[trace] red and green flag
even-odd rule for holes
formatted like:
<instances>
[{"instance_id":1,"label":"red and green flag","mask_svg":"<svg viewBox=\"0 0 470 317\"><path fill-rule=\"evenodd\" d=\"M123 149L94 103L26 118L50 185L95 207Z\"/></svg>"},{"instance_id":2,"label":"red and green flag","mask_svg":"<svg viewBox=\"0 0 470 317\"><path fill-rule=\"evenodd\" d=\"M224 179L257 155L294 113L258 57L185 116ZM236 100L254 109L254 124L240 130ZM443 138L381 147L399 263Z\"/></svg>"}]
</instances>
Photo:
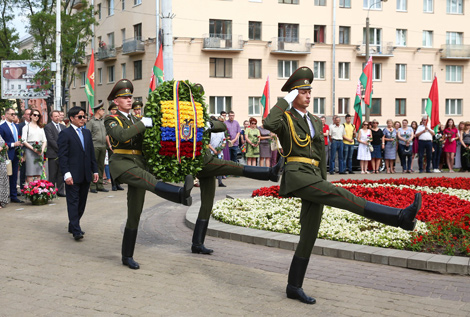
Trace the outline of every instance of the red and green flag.
<instances>
[{"instance_id":1,"label":"red and green flag","mask_svg":"<svg viewBox=\"0 0 470 317\"><path fill-rule=\"evenodd\" d=\"M360 77L360 81L365 90L364 102L369 108L371 107L372 95L372 84L373 70L373 66L372 55L367 62L364 68L363 72Z\"/></svg>"},{"instance_id":2,"label":"red and green flag","mask_svg":"<svg viewBox=\"0 0 470 317\"><path fill-rule=\"evenodd\" d=\"M353 123L356 129L356 133L361 127L362 123L362 109L361 90L361 82L362 81L358 80L358 84L357 86L355 99L354 106L355 114Z\"/></svg>"},{"instance_id":3,"label":"red and green flag","mask_svg":"<svg viewBox=\"0 0 470 317\"><path fill-rule=\"evenodd\" d=\"M152 75L150 83L149 92L151 92L155 90L157 86L163 83L164 81L164 74L163 61L162 48L162 44L160 43L159 51L154 65L153 68Z\"/></svg>"},{"instance_id":4,"label":"red and green flag","mask_svg":"<svg viewBox=\"0 0 470 317\"><path fill-rule=\"evenodd\" d=\"M89 104L89 113L93 114L94 101L95 91L95 82L94 61L94 52L92 48L92 51L90 63L88 67L86 79L85 90Z\"/></svg>"},{"instance_id":5,"label":"red and green flag","mask_svg":"<svg viewBox=\"0 0 470 317\"><path fill-rule=\"evenodd\" d=\"M269 112L270 91L269 84L269 77L268 75L267 79L263 92L263 94L260 101L264 108L263 117L263 119L267 117Z\"/></svg>"},{"instance_id":6,"label":"red and green flag","mask_svg":"<svg viewBox=\"0 0 470 317\"><path fill-rule=\"evenodd\" d=\"M439 102L438 89L437 78L435 75L427 101L425 110L428 116L427 124L431 129L435 129L436 133L437 132L437 128L440 122L439 117Z\"/></svg>"}]
</instances>

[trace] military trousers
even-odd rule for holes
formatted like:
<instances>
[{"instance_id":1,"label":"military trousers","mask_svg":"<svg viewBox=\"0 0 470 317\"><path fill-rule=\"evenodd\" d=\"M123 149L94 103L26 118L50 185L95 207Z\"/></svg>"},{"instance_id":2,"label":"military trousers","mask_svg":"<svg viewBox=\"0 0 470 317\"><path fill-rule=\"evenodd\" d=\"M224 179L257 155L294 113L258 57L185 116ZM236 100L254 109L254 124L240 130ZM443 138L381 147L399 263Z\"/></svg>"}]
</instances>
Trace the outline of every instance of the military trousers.
<instances>
[{"instance_id":1,"label":"military trousers","mask_svg":"<svg viewBox=\"0 0 470 317\"><path fill-rule=\"evenodd\" d=\"M95 147L94 150L98 169L99 179L97 183L91 183L90 188L90 189L94 190L99 189L103 189L103 178L105 162L106 152L106 147Z\"/></svg>"},{"instance_id":2,"label":"military trousers","mask_svg":"<svg viewBox=\"0 0 470 317\"><path fill-rule=\"evenodd\" d=\"M292 194L302 200L302 204L300 216L300 224L301 226L299 242L294 255L305 258L309 258L313 249L314 244L316 240L321 222L324 204L325 205L346 210L362 216L364 215L364 208L366 200L356 196L344 188L335 186L327 181L324 180L293 191Z\"/></svg>"},{"instance_id":3,"label":"military trousers","mask_svg":"<svg viewBox=\"0 0 470 317\"><path fill-rule=\"evenodd\" d=\"M146 190L155 193L155 187L158 181L152 174L137 166L136 166L121 174L116 180L120 183L128 184L127 201L128 212L127 217L126 228L133 229L138 229L140 218L142 212Z\"/></svg>"}]
</instances>

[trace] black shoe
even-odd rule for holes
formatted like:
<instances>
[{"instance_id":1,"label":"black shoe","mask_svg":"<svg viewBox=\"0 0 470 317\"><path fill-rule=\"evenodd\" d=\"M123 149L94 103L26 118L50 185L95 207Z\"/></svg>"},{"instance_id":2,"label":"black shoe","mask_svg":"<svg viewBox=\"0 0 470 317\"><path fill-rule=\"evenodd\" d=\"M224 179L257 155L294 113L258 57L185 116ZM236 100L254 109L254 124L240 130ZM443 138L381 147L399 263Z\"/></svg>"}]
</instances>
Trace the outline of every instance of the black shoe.
<instances>
[{"instance_id":1,"label":"black shoe","mask_svg":"<svg viewBox=\"0 0 470 317\"><path fill-rule=\"evenodd\" d=\"M78 233L80 234L75 234L74 233L73 238L77 241L81 239L83 239L83 237L84 237L82 233Z\"/></svg>"},{"instance_id":2,"label":"black shoe","mask_svg":"<svg viewBox=\"0 0 470 317\"><path fill-rule=\"evenodd\" d=\"M217 186L220 187L227 187L225 184L221 183Z\"/></svg>"},{"instance_id":3,"label":"black shoe","mask_svg":"<svg viewBox=\"0 0 470 317\"><path fill-rule=\"evenodd\" d=\"M135 270L140 268L139 264L132 258L134 257L127 257L123 256L122 259L122 263L130 268Z\"/></svg>"},{"instance_id":4,"label":"black shoe","mask_svg":"<svg viewBox=\"0 0 470 317\"><path fill-rule=\"evenodd\" d=\"M421 193L416 193L415 196L414 203L409 206L401 211L399 215L399 227L405 230L413 231L416 225L416 220L415 218L418 211L420 210L422 202L422 198Z\"/></svg>"},{"instance_id":5,"label":"black shoe","mask_svg":"<svg viewBox=\"0 0 470 317\"><path fill-rule=\"evenodd\" d=\"M333 175L334 175L334 172L331 172L328 174Z\"/></svg>"},{"instance_id":6,"label":"black shoe","mask_svg":"<svg viewBox=\"0 0 470 317\"><path fill-rule=\"evenodd\" d=\"M302 288L296 287L289 284L288 284L286 288L286 293L288 298L293 299L297 299L304 303L309 304L314 304L316 303L316 299L308 296L305 294Z\"/></svg>"},{"instance_id":7,"label":"black shoe","mask_svg":"<svg viewBox=\"0 0 470 317\"><path fill-rule=\"evenodd\" d=\"M17 198L13 199L11 199L11 202L14 203L24 203L24 201L20 200Z\"/></svg>"},{"instance_id":8,"label":"black shoe","mask_svg":"<svg viewBox=\"0 0 470 317\"><path fill-rule=\"evenodd\" d=\"M213 249L209 249L204 246L204 242L208 226L209 220L207 219L197 219L194 230L193 234L191 251L193 252L191 253L205 254L209 254L213 253Z\"/></svg>"},{"instance_id":9,"label":"black shoe","mask_svg":"<svg viewBox=\"0 0 470 317\"><path fill-rule=\"evenodd\" d=\"M352 171L349 171L349 174L356 174Z\"/></svg>"},{"instance_id":10,"label":"black shoe","mask_svg":"<svg viewBox=\"0 0 470 317\"><path fill-rule=\"evenodd\" d=\"M343 175L348 174L347 172L340 172L339 174Z\"/></svg>"},{"instance_id":11,"label":"black shoe","mask_svg":"<svg viewBox=\"0 0 470 317\"><path fill-rule=\"evenodd\" d=\"M57 196L60 197L66 197L66 195L64 194L58 193Z\"/></svg>"},{"instance_id":12,"label":"black shoe","mask_svg":"<svg viewBox=\"0 0 470 317\"><path fill-rule=\"evenodd\" d=\"M192 253L203 254L212 254L214 250L206 248L204 245L192 245L191 249Z\"/></svg>"},{"instance_id":13,"label":"black shoe","mask_svg":"<svg viewBox=\"0 0 470 317\"><path fill-rule=\"evenodd\" d=\"M112 186L112 191L117 191L117 187L116 186Z\"/></svg>"},{"instance_id":14,"label":"black shoe","mask_svg":"<svg viewBox=\"0 0 470 317\"><path fill-rule=\"evenodd\" d=\"M124 190L124 188L119 185L116 185L116 189L119 190Z\"/></svg>"},{"instance_id":15,"label":"black shoe","mask_svg":"<svg viewBox=\"0 0 470 317\"><path fill-rule=\"evenodd\" d=\"M110 191L104 188L100 189L97 189L97 191L102 192L108 192Z\"/></svg>"},{"instance_id":16,"label":"black shoe","mask_svg":"<svg viewBox=\"0 0 470 317\"><path fill-rule=\"evenodd\" d=\"M71 234L74 233L70 230L67 231ZM80 232L82 233L80 234L85 235L85 232L83 231Z\"/></svg>"},{"instance_id":17,"label":"black shoe","mask_svg":"<svg viewBox=\"0 0 470 317\"><path fill-rule=\"evenodd\" d=\"M90 192L93 193L97 193L97 190L95 189L90 189Z\"/></svg>"}]
</instances>

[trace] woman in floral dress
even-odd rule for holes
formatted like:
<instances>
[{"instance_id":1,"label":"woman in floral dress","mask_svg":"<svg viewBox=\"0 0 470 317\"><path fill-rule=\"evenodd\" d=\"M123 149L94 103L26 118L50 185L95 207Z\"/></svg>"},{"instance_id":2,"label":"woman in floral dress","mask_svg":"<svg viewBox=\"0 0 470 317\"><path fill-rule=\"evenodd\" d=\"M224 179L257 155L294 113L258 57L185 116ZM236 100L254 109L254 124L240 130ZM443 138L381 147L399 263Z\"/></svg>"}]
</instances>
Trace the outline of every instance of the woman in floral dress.
<instances>
[{"instance_id":1,"label":"woman in floral dress","mask_svg":"<svg viewBox=\"0 0 470 317\"><path fill-rule=\"evenodd\" d=\"M384 156L386 167L387 173L395 173L395 168L394 168L396 157L396 131L393 126L393 122L390 118L387 121L387 127L383 129L384 135L385 146L384 151Z\"/></svg>"},{"instance_id":2,"label":"woman in floral dress","mask_svg":"<svg viewBox=\"0 0 470 317\"><path fill-rule=\"evenodd\" d=\"M257 160L260 156L259 146L260 140L260 132L256 125L257 125L257 120L254 118L250 118L250 127L245 130L245 132L247 143L247 150L246 154L247 160L247 165L256 166L257 164Z\"/></svg>"},{"instance_id":3,"label":"woman in floral dress","mask_svg":"<svg viewBox=\"0 0 470 317\"><path fill-rule=\"evenodd\" d=\"M456 152L456 141L459 137L457 128L455 126L453 119L448 119L444 130L444 137L445 141L443 150L446 156L446 162L448 166L450 174L454 172L453 167L455 154Z\"/></svg>"},{"instance_id":4,"label":"woman in floral dress","mask_svg":"<svg viewBox=\"0 0 470 317\"><path fill-rule=\"evenodd\" d=\"M368 129L369 125L368 122L363 122L362 128L359 132L357 139L359 143L358 150L358 154L357 159L360 160L361 174L370 174L367 169L368 169L368 164L371 159L371 155L369 147L370 143L370 139L372 138L371 131L372 130Z\"/></svg>"},{"instance_id":5,"label":"woman in floral dress","mask_svg":"<svg viewBox=\"0 0 470 317\"><path fill-rule=\"evenodd\" d=\"M31 114L31 122L23 127L22 131L23 145L25 146L26 170L26 182L28 183L36 179L39 179L43 170L43 165L39 162L42 158L46 149L47 141L43 127L42 116L39 110L34 109ZM38 149L32 146L37 144L40 148Z\"/></svg>"},{"instance_id":6,"label":"woman in floral dress","mask_svg":"<svg viewBox=\"0 0 470 317\"><path fill-rule=\"evenodd\" d=\"M6 153L2 155L3 149L8 147L5 143L5 142L1 136L0 137L0 208L3 208L8 203L9 199L9 180L7 175L6 162L6 161L8 157Z\"/></svg>"}]
</instances>

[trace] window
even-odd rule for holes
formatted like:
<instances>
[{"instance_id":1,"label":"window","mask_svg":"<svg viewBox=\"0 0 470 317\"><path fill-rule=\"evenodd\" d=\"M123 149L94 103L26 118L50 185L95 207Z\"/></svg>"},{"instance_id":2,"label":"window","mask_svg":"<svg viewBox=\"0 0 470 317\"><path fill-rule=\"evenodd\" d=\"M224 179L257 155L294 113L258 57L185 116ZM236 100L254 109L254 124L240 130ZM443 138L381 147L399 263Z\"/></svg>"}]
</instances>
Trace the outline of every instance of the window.
<instances>
[{"instance_id":1,"label":"window","mask_svg":"<svg viewBox=\"0 0 470 317\"><path fill-rule=\"evenodd\" d=\"M446 99L446 105L445 114L448 115L462 115L462 99Z\"/></svg>"},{"instance_id":2,"label":"window","mask_svg":"<svg viewBox=\"0 0 470 317\"><path fill-rule=\"evenodd\" d=\"M370 111L370 115L373 116L381 116L381 98L372 98L372 103Z\"/></svg>"},{"instance_id":3,"label":"window","mask_svg":"<svg viewBox=\"0 0 470 317\"><path fill-rule=\"evenodd\" d=\"M108 16L114 15L114 0L107 0L108 12Z\"/></svg>"},{"instance_id":4,"label":"window","mask_svg":"<svg viewBox=\"0 0 470 317\"><path fill-rule=\"evenodd\" d=\"M98 84L102 84L102 68L98 68Z\"/></svg>"},{"instance_id":5,"label":"window","mask_svg":"<svg viewBox=\"0 0 470 317\"><path fill-rule=\"evenodd\" d=\"M349 74L350 67L350 63L348 62L339 62L338 69L338 78L341 79L350 79Z\"/></svg>"},{"instance_id":6,"label":"window","mask_svg":"<svg viewBox=\"0 0 470 317\"><path fill-rule=\"evenodd\" d=\"M446 68L446 82L462 82L462 66L452 65L447 65Z\"/></svg>"},{"instance_id":7,"label":"window","mask_svg":"<svg viewBox=\"0 0 470 317\"><path fill-rule=\"evenodd\" d=\"M102 8L101 3L99 3L97 9L98 13L98 17L101 21L102 15Z\"/></svg>"},{"instance_id":8,"label":"window","mask_svg":"<svg viewBox=\"0 0 470 317\"><path fill-rule=\"evenodd\" d=\"M326 26L322 25L315 25L314 28L314 43L325 43L325 32Z\"/></svg>"},{"instance_id":9,"label":"window","mask_svg":"<svg viewBox=\"0 0 470 317\"><path fill-rule=\"evenodd\" d=\"M313 113L313 114L318 115L323 115L325 112L325 98L314 98Z\"/></svg>"},{"instance_id":10,"label":"window","mask_svg":"<svg viewBox=\"0 0 470 317\"><path fill-rule=\"evenodd\" d=\"M433 1L435 0L423 0L423 12L428 13L433 13Z\"/></svg>"},{"instance_id":11,"label":"window","mask_svg":"<svg viewBox=\"0 0 470 317\"><path fill-rule=\"evenodd\" d=\"M405 29L397 29L396 32L396 45L399 46L406 46L407 30Z\"/></svg>"},{"instance_id":12,"label":"window","mask_svg":"<svg viewBox=\"0 0 470 317\"><path fill-rule=\"evenodd\" d=\"M86 84L86 73L84 72L80 72L80 87L84 87Z\"/></svg>"},{"instance_id":13,"label":"window","mask_svg":"<svg viewBox=\"0 0 470 317\"><path fill-rule=\"evenodd\" d=\"M127 78L126 71L126 63L122 63L121 66L122 74L122 78L124 78L122 79Z\"/></svg>"},{"instance_id":14,"label":"window","mask_svg":"<svg viewBox=\"0 0 470 317\"><path fill-rule=\"evenodd\" d=\"M459 45L463 44L463 33L459 32L446 32L446 44Z\"/></svg>"},{"instance_id":15,"label":"window","mask_svg":"<svg viewBox=\"0 0 470 317\"><path fill-rule=\"evenodd\" d=\"M126 39L126 29L124 28L122 29L121 30L121 31L122 42L123 44Z\"/></svg>"},{"instance_id":16,"label":"window","mask_svg":"<svg viewBox=\"0 0 470 317\"><path fill-rule=\"evenodd\" d=\"M107 67L108 75L108 83L113 83L115 80L115 69L114 64L113 66L109 66Z\"/></svg>"},{"instance_id":17,"label":"window","mask_svg":"<svg viewBox=\"0 0 470 317\"><path fill-rule=\"evenodd\" d=\"M211 96L209 102L210 100L210 113L213 114L218 114L223 111L227 112L231 111L231 97L219 96Z\"/></svg>"},{"instance_id":18,"label":"window","mask_svg":"<svg viewBox=\"0 0 470 317\"><path fill-rule=\"evenodd\" d=\"M422 65L422 81L431 81L432 79L432 77L433 65Z\"/></svg>"},{"instance_id":19,"label":"window","mask_svg":"<svg viewBox=\"0 0 470 317\"><path fill-rule=\"evenodd\" d=\"M395 99L395 115L398 116L405 116L406 114L406 99Z\"/></svg>"},{"instance_id":20,"label":"window","mask_svg":"<svg viewBox=\"0 0 470 317\"><path fill-rule=\"evenodd\" d=\"M446 7L446 12L449 14L462 14L463 12L463 0L447 0Z\"/></svg>"},{"instance_id":21,"label":"window","mask_svg":"<svg viewBox=\"0 0 470 317\"><path fill-rule=\"evenodd\" d=\"M249 21L249 40L261 40L261 28L262 24L261 22L257 22Z\"/></svg>"},{"instance_id":22,"label":"window","mask_svg":"<svg viewBox=\"0 0 470 317\"><path fill-rule=\"evenodd\" d=\"M72 102L72 107L76 107L76 102Z\"/></svg>"},{"instance_id":23,"label":"window","mask_svg":"<svg viewBox=\"0 0 470 317\"><path fill-rule=\"evenodd\" d=\"M338 98L338 115L345 115L349 113L349 98Z\"/></svg>"},{"instance_id":24,"label":"window","mask_svg":"<svg viewBox=\"0 0 470 317\"><path fill-rule=\"evenodd\" d=\"M369 31L369 41L370 49L373 53L374 51L377 53L381 52L382 33L382 29L374 28L370 28ZM363 44L366 44L366 30L367 29L363 28Z\"/></svg>"},{"instance_id":25,"label":"window","mask_svg":"<svg viewBox=\"0 0 470 317\"><path fill-rule=\"evenodd\" d=\"M299 0L278 0L278 3L291 4L298 4L299 2Z\"/></svg>"},{"instance_id":26,"label":"window","mask_svg":"<svg viewBox=\"0 0 470 317\"><path fill-rule=\"evenodd\" d=\"M340 26L339 29L339 44L350 44L350 27L344 26Z\"/></svg>"},{"instance_id":27,"label":"window","mask_svg":"<svg viewBox=\"0 0 470 317\"><path fill-rule=\"evenodd\" d=\"M108 48L113 48L115 47L115 43L114 32L107 34L108 41L107 45L108 43Z\"/></svg>"},{"instance_id":28,"label":"window","mask_svg":"<svg viewBox=\"0 0 470 317\"><path fill-rule=\"evenodd\" d=\"M73 76L73 88L76 88L76 76Z\"/></svg>"},{"instance_id":29,"label":"window","mask_svg":"<svg viewBox=\"0 0 470 317\"><path fill-rule=\"evenodd\" d=\"M423 31L422 46L425 47L432 47L433 45L433 31L425 31L427 30Z\"/></svg>"},{"instance_id":30,"label":"window","mask_svg":"<svg viewBox=\"0 0 470 317\"><path fill-rule=\"evenodd\" d=\"M325 79L325 62L323 61L316 62L318 61L314 62L314 79Z\"/></svg>"},{"instance_id":31,"label":"window","mask_svg":"<svg viewBox=\"0 0 470 317\"><path fill-rule=\"evenodd\" d=\"M218 58L210 58L210 77L229 78L233 77L232 76L232 59Z\"/></svg>"},{"instance_id":32,"label":"window","mask_svg":"<svg viewBox=\"0 0 470 317\"><path fill-rule=\"evenodd\" d=\"M231 40L232 38L232 21L230 20L220 20L210 19L209 25L209 29L210 37L214 37Z\"/></svg>"},{"instance_id":33,"label":"window","mask_svg":"<svg viewBox=\"0 0 470 317\"><path fill-rule=\"evenodd\" d=\"M278 77L281 78L289 78L294 71L298 68L298 61L280 60L278 62Z\"/></svg>"},{"instance_id":34,"label":"window","mask_svg":"<svg viewBox=\"0 0 470 317\"><path fill-rule=\"evenodd\" d=\"M279 23L278 26L278 33L279 41L281 42L294 43L298 43L299 41L298 35L299 25L297 24L289 24Z\"/></svg>"},{"instance_id":35,"label":"window","mask_svg":"<svg viewBox=\"0 0 470 317\"><path fill-rule=\"evenodd\" d=\"M339 7L342 8L351 8L351 0L340 0L339 3Z\"/></svg>"},{"instance_id":36,"label":"window","mask_svg":"<svg viewBox=\"0 0 470 317\"><path fill-rule=\"evenodd\" d=\"M261 78L261 71L262 61L257 59L250 59L249 62L249 78Z\"/></svg>"},{"instance_id":37,"label":"window","mask_svg":"<svg viewBox=\"0 0 470 317\"><path fill-rule=\"evenodd\" d=\"M406 81L406 64L396 64L396 81Z\"/></svg>"},{"instance_id":38,"label":"window","mask_svg":"<svg viewBox=\"0 0 470 317\"><path fill-rule=\"evenodd\" d=\"M80 103L80 107L83 109L86 109L87 102L85 101L81 101Z\"/></svg>"},{"instance_id":39,"label":"window","mask_svg":"<svg viewBox=\"0 0 470 317\"><path fill-rule=\"evenodd\" d=\"M141 40L142 38L142 24L140 23L138 24L137 24L133 26L134 30L134 39Z\"/></svg>"},{"instance_id":40,"label":"window","mask_svg":"<svg viewBox=\"0 0 470 317\"><path fill-rule=\"evenodd\" d=\"M372 0L363 0L363 8L366 9L377 10L381 10L382 8L382 1Z\"/></svg>"},{"instance_id":41,"label":"window","mask_svg":"<svg viewBox=\"0 0 470 317\"><path fill-rule=\"evenodd\" d=\"M397 0L397 4L396 9L398 11L407 11L407 0Z\"/></svg>"},{"instance_id":42,"label":"window","mask_svg":"<svg viewBox=\"0 0 470 317\"><path fill-rule=\"evenodd\" d=\"M140 5L142 2L142 0L134 0L134 5Z\"/></svg>"},{"instance_id":43,"label":"window","mask_svg":"<svg viewBox=\"0 0 470 317\"><path fill-rule=\"evenodd\" d=\"M261 115L260 97L248 97L248 107L249 107L248 111L248 115Z\"/></svg>"},{"instance_id":44,"label":"window","mask_svg":"<svg viewBox=\"0 0 470 317\"><path fill-rule=\"evenodd\" d=\"M426 111L427 102L428 98L423 98L422 101L421 109L421 113L422 115L426 115L427 114Z\"/></svg>"},{"instance_id":45,"label":"window","mask_svg":"<svg viewBox=\"0 0 470 317\"><path fill-rule=\"evenodd\" d=\"M374 63L373 66L373 81L380 81L381 79L381 63ZM365 67L365 64L364 65Z\"/></svg>"},{"instance_id":46,"label":"window","mask_svg":"<svg viewBox=\"0 0 470 317\"><path fill-rule=\"evenodd\" d=\"M315 0L314 3L315 6L326 6L326 0Z\"/></svg>"},{"instance_id":47,"label":"window","mask_svg":"<svg viewBox=\"0 0 470 317\"><path fill-rule=\"evenodd\" d=\"M122 4L122 9L124 12L125 8L125 0L121 0Z\"/></svg>"}]
</instances>

